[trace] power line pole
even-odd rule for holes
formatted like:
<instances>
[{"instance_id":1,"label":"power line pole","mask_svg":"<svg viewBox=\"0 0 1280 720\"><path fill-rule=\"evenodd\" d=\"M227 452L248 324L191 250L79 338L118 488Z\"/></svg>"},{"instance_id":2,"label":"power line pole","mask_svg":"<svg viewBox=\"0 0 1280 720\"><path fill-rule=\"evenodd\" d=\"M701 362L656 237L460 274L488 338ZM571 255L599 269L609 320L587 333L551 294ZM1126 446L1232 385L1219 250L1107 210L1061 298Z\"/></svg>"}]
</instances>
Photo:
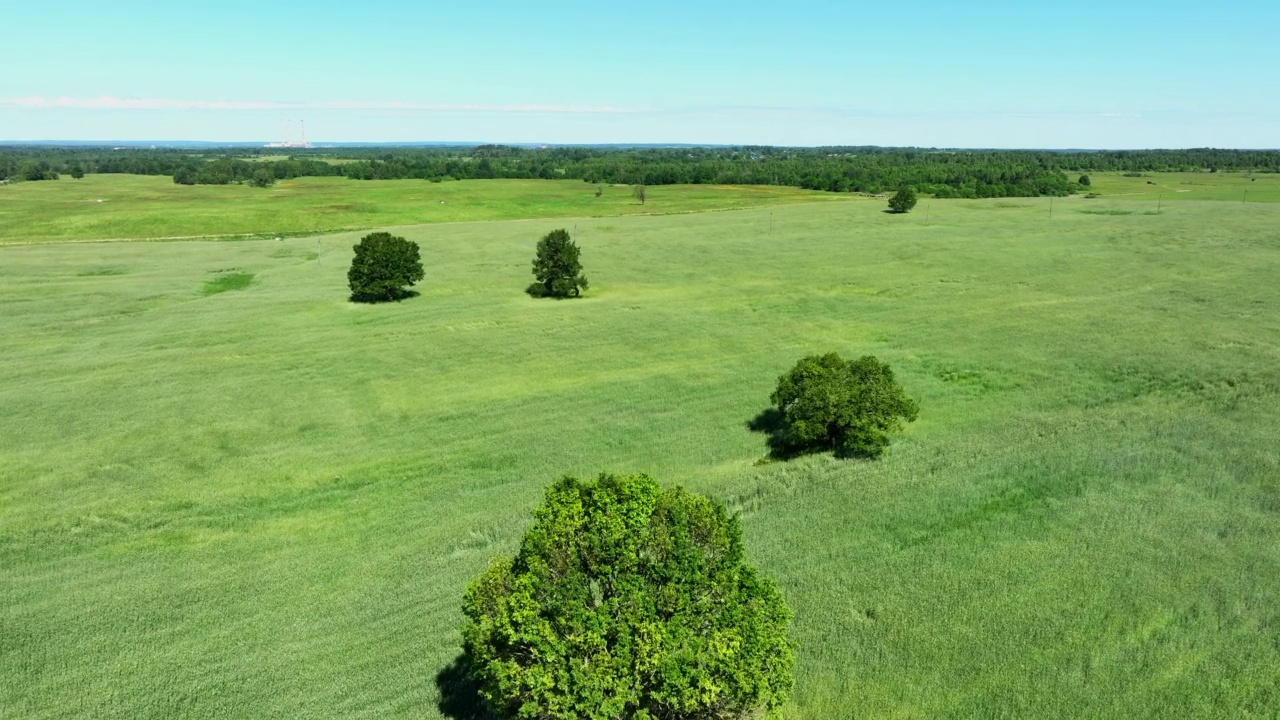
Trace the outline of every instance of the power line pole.
<instances>
[{"instance_id":1,"label":"power line pole","mask_svg":"<svg viewBox=\"0 0 1280 720\"><path fill-rule=\"evenodd\" d=\"M931 200L926 206L926 218L925 223L927 226L929 219L931 212Z\"/></svg>"},{"instance_id":2,"label":"power line pole","mask_svg":"<svg viewBox=\"0 0 1280 720\"><path fill-rule=\"evenodd\" d=\"M1158 195L1158 201L1157 214L1160 214L1162 206L1162 193Z\"/></svg>"},{"instance_id":3,"label":"power line pole","mask_svg":"<svg viewBox=\"0 0 1280 720\"><path fill-rule=\"evenodd\" d=\"M320 267L321 263L321 242L320 238L317 238L317 267Z\"/></svg>"},{"instance_id":4,"label":"power line pole","mask_svg":"<svg viewBox=\"0 0 1280 720\"><path fill-rule=\"evenodd\" d=\"M1052 218L1053 210L1053 200L1054 200L1053 196L1050 196L1049 211L1049 217Z\"/></svg>"},{"instance_id":5,"label":"power line pole","mask_svg":"<svg viewBox=\"0 0 1280 720\"><path fill-rule=\"evenodd\" d=\"M769 217L769 234L771 235L773 232L773 217L774 213L771 210Z\"/></svg>"}]
</instances>

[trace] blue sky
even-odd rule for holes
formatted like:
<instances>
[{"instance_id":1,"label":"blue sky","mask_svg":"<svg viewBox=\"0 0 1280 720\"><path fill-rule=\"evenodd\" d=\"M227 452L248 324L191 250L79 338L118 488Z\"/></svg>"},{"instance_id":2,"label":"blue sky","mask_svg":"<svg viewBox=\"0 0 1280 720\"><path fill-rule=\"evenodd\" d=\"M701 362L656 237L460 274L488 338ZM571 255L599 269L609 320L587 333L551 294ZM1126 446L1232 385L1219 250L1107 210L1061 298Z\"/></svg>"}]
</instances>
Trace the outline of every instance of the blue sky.
<instances>
[{"instance_id":1,"label":"blue sky","mask_svg":"<svg viewBox=\"0 0 1280 720\"><path fill-rule=\"evenodd\" d=\"M669 1L615 2L250 2L227 0L193 7L171 2L0 2L5 41L0 74L0 139L270 141L278 138L281 120L305 119L311 141L669 142L796 145L861 144L963 147L1280 147L1280 2L1094 2L843 2Z\"/></svg>"}]
</instances>

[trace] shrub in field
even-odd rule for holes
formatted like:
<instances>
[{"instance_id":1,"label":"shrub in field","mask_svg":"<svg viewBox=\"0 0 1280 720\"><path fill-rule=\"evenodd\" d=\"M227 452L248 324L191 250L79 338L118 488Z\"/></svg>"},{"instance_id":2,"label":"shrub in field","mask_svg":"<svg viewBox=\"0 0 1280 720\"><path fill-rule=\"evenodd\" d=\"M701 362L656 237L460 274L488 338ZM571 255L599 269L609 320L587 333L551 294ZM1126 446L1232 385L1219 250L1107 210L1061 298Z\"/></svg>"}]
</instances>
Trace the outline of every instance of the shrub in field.
<instances>
[{"instance_id":1,"label":"shrub in field","mask_svg":"<svg viewBox=\"0 0 1280 720\"><path fill-rule=\"evenodd\" d=\"M828 449L843 457L879 457L888 445L888 432L901 429L902 421L913 422L919 409L895 379L891 369L871 355L847 362L836 353L805 357L779 379L771 400L776 406L780 424L777 436L778 451L791 454Z\"/></svg>"},{"instance_id":2,"label":"shrub in field","mask_svg":"<svg viewBox=\"0 0 1280 720\"><path fill-rule=\"evenodd\" d=\"M515 557L498 559L468 587L464 602L465 664L489 708L501 717L547 720L590 720L682 718L755 718L778 711L792 686L793 650L787 632L791 614L775 585L745 563L739 523L720 504L678 488L663 489L650 477L601 475L595 482L566 477L550 487Z\"/></svg>"},{"instance_id":3,"label":"shrub in field","mask_svg":"<svg viewBox=\"0 0 1280 720\"><path fill-rule=\"evenodd\" d=\"M1087 175L1081 175L1078 180L1078 184L1084 187L1091 187L1091 178Z\"/></svg>"},{"instance_id":4,"label":"shrub in field","mask_svg":"<svg viewBox=\"0 0 1280 720\"><path fill-rule=\"evenodd\" d=\"M917 197L914 189L908 186L901 189L889 199L889 207L892 212L897 213L908 213L917 203Z\"/></svg>"},{"instance_id":5,"label":"shrub in field","mask_svg":"<svg viewBox=\"0 0 1280 720\"><path fill-rule=\"evenodd\" d=\"M408 287L423 279L424 273L418 245L401 237L384 232L375 232L364 237L354 248L355 253L348 275L352 299L361 302L374 302L399 299L409 295Z\"/></svg>"},{"instance_id":6,"label":"shrub in field","mask_svg":"<svg viewBox=\"0 0 1280 720\"><path fill-rule=\"evenodd\" d=\"M558 229L549 233L538 242L533 267L536 282L527 287L526 292L535 297L555 297L559 298L578 297L581 291L587 289L588 281L582 273L582 267L579 259L580 251L565 229Z\"/></svg>"}]
</instances>

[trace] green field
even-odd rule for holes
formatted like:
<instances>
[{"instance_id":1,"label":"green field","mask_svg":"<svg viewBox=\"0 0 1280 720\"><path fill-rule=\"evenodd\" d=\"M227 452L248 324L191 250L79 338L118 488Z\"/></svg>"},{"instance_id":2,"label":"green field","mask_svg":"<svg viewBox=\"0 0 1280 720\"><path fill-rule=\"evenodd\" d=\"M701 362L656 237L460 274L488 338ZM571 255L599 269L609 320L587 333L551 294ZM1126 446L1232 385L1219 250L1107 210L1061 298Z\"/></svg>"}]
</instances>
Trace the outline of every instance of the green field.
<instances>
[{"instance_id":1,"label":"green field","mask_svg":"<svg viewBox=\"0 0 1280 720\"><path fill-rule=\"evenodd\" d=\"M1153 215L1147 199L1101 198L1044 200L926 201L906 217L882 213L883 201L809 203L701 214L417 225L396 230L421 244L427 273L420 297L379 307L346 302L345 271L356 234L234 242L50 243L0 249L0 716L18 718L439 717L436 675L458 655L463 586L497 553L512 551L544 486L562 473L642 472L720 497L743 516L748 556L779 583L795 613L797 684L788 718L1275 718L1280 701L1280 204L1180 201ZM153 186L158 209L93 219L91 206L61 216L47 208L72 180L5 187L4 241L261 231L260 218L294 218L296 231L371 220L439 220L412 193L478 193L482 183L367 183L372 211L300 212L347 181L305 181L266 191L245 187L176 188L165 178L89 178L76 188L137 206ZM890 363L922 412L881 461L765 461L765 440L745 424L765 407L777 376L804 354L874 354ZM535 240L552 227L576 225L591 291L580 301L536 301L524 295ZM803 197L799 190L656 187L644 209L617 187L607 206L618 213L673 211ZM597 213L589 185L556 182L556 195L515 180L510 206L438 207L456 221L482 215Z\"/></svg>"},{"instance_id":2,"label":"green field","mask_svg":"<svg viewBox=\"0 0 1280 720\"><path fill-rule=\"evenodd\" d=\"M1135 200L1164 202L1190 200L1207 200L1249 202L1280 202L1280 175L1263 173L1143 173L1143 177L1126 177L1120 173L1091 173L1092 190L1106 196Z\"/></svg>"},{"instance_id":3,"label":"green field","mask_svg":"<svg viewBox=\"0 0 1280 720\"><path fill-rule=\"evenodd\" d=\"M293 179L265 189L246 185L182 186L163 176L91 175L84 178L0 185L0 245L68 240L219 237L252 234L275 236L414 224L546 217L601 217L644 214L665 214L752 207L778 203L846 200L850 197L789 187L691 185L650 187L645 205L639 204L628 186L605 186L600 197L595 196L596 186L575 180L477 180L434 183L422 180L357 181L339 177Z\"/></svg>"}]
</instances>

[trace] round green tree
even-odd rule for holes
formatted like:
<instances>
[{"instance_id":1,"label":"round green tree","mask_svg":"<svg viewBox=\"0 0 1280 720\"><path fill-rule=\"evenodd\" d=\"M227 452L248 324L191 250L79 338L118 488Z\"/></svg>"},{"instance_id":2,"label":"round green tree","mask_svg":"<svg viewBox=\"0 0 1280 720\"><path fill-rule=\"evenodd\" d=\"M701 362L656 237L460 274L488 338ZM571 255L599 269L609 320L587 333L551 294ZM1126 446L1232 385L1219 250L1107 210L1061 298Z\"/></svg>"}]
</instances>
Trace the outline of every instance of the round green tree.
<instances>
[{"instance_id":1,"label":"round green tree","mask_svg":"<svg viewBox=\"0 0 1280 720\"><path fill-rule=\"evenodd\" d=\"M385 232L375 232L364 237L354 248L354 256L348 274L352 300L363 302L375 302L401 299L409 294L408 288L424 278L424 273L418 244Z\"/></svg>"},{"instance_id":2,"label":"round green tree","mask_svg":"<svg viewBox=\"0 0 1280 720\"><path fill-rule=\"evenodd\" d=\"M889 366L868 355L849 362L833 352L825 355L805 357L780 378L770 400L775 404L781 420L777 442L783 452L791 453L830 450L843 457L880 457L889 442L888 433L902 428L903 421L912 422L917 418L918 407L897 382Z\"/></svg>"},{"instance_id":3,"label":"round green tree","mask_svg":"<svg viewBox=\"0 0 1280 720\"><path fill-rule=\"evenodd\" d=\"M1084 187L1091 187L1091 178L1087 175L1081 175L1078 180L1078 184Z\"/></svg>"},{"instance_id":4,"label":"round green tree","mask_svg":"<svg viewBox=\"0 0 1280 720\"><path fill-rule=\"evenodd\" d=\"M913 209L917 203L917 197L913 187L907 186L902 188L889 199L889 208L895 213L906 213Z\"/></svg>"},{"instance_id":5,"label":"round green tree","mask_svg":"<svg viewBox=\"0 0 1280 720\"><path fill-rule=\"evenodd\" d=\"M587 289L588 281L582 273L582 266L579 259L580 251L565 229L558 229L549 233L538 242L532 270L537 281L527 288L526 292L535 297L555 297L559 298L578 297L581 291Z\"/></svg>"},{"instance_id":6,"label":"round green tree","mask_svg":"<svg viewBox=\"0 0 1280 720\"><path fill-rule=\"evenodd\" d=\"M276 182L276 178L271 170L266 168L255 169L250 182L252 186L263 188L273 186Z\"/></svg>"},{"instance_id":7,"label":"round green tree","mask_svg":"<svg viewBox=\"0 0 1280 720\"><path fill-rule=\"evenodd\" d=\"M664 489L648 476L601 476L592 482L566 477L550 487L514 558L500 558L468 587L463 608L467 618L463 633L467 664L483 698L499 717L547 720L754 718L777 712L792 688L793 648L787 634L791 614L776 586L745 562L739 523L720 504L677 487Z\"/></svg>"}]
</instances>

